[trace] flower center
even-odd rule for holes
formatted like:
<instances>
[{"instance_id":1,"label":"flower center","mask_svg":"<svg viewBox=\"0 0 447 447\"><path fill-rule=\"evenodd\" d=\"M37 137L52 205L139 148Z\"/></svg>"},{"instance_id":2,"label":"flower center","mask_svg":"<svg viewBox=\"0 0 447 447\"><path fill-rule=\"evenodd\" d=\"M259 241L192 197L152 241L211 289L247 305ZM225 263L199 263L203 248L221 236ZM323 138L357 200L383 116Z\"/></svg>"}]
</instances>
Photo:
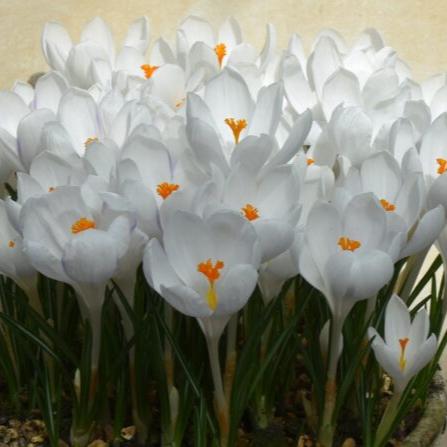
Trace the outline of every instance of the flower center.
<instances>
[{"instance_id":1,"label":"flower center","mask_svg":"<svg viewBox=\"0 0 447 447\"><path fill-rule=\"evenodd\" d=\"M401 371L405 371L404 370L406 366L407 362L405 355L406 348L409 341L409 338L402 338L404 339L399 339L400 348L401 352L399 360L399 364Z\"/></svg>"},{"instance_id":2,"label":"flower center","mask_svg":"<svg viewBox=\"0 0 447 447\"><path fill-rule=\"evenodd\" d=\"M175 107L177 109L181 108L184 104L186 100L186 98L184 97L182 98L176 102Z\"/></svg>"},{"instance_id":3,"label":"flower center","mask_svg":"<svg viewBox=\"0 0 447 447\"><path fill-rule=\"evenodd\" d=\"M306 161L307 161L307 165L309 166L315 163L315 160L311 158L307 158Z\"/></svg>"},{"instance_id":4,"label":"flower center","mask_svg":"<svg viewBox=\"0 0 447 447\"><path fill-rule=\"evenodd\" d=\"M245 119L241 119L237 120L233 118L225 118L225 123L229 126L233 133L236 145L239 141L240 134L247 126L247 122Z\"/></svg>"},{"instance_id":5,"label":"flower center","mask_svg":"<svg viewBox=\"0 0 447 447\"><path fill-rule=\"evenodd\" d=\"M214 50L216 54L219 64L220 68L222 65L223 59L227 54L226 49L226 45L223 43L219 43L215 46Z\"/></svg>"},{"instance_id":6,"label":"flower center","mask_svg":"<svg viewBox=\"0 0 447 447\"><path fill-rule=\"evenodd\" d=\"M163 182L158 185L156 190L158 194L159 195L164 199L165 199L171 195L171 194L179 189L179 185L173 183Z\"/></svg>"},{"instance_id":7,"label":"flower center","mask_svg":"<svg viewBox=\"0 0 447 447\"><path fill-rule=\"evenodd\" d=\"M385 199L381 199L380 202L382 206L385 210L386 211L395 211L396 207L395 205L389 202Z\"/></svg>"},{"instance_id":8,"label":"flower center","mask_svg":"<svg viewBox=\"0 0 447 447\"><path fill-rule=\"evenodd\" d=\"M246 218L250 221L254 220L260 217L259 214L258 209L249 203L248 203L243 207L242 206L241 211L245 218Z\"/></svg>"},{"instance_id":9,"label":"flower center","mask_svg":"<svg viewBox=\"0 0 447 447\"><path fill-rule=\"evenodd\" d=\"M100 140L96 137L89 137L89 139L88 137L84 143L85 148L87 149L89 145L95 142L97 142Z\"/></svg>"},{"instance_id":10,"label":"flower center","mask_svg":"<svg viewBox=\"0 0 447 447\"><path fill-rule=\"evenodd\" d=\"M361 245L360 241L352 240L347 237L340 237L338 243L342 250L346 251L347 250L352 252L359 248Z\"/></svg>"},{"instance_id":11,"label":"flower center","mask_svg":"<svg viewBox=\"0 0 447 447\"><path fill-rule=\"evenodd\" d=\"M443 174L447 169L447 161L446 159L438 158L437 157L436 162L437 162L439 166L437 172L439 174Z\"/></svg>"},{"instance_id":12,"label":"flower center","mask_svg":"<svg viewBox=\"0 0 447 447\"><path fill-rule=\"evenodd\" d=\"M17 245L16 244L13 240L9 240L8 245L9 248L13 248Z\"/></svg>"},{"instance_id":13,"label":"flower center","mask_svg":"<svg viewBox=\"0 0 447 447\"><path fill-rule=\"evenodd\" d=\"M158 66L146 64L144 64L139 67L143 70L146 79L152 78L153 73L160 67Z\"/></svg>"},{"instance_id":14,"label":"flower center","mask_svg":"<svg viewBox=\"0 0 447 447\"><path fill-rule=\"evenodd\" d=\"M54 192L55 191L55 187L52 187L52 186L48 188L48 192Z\"/></svg>"},{"instance_id":15,"label":"flower center","mask_svg":"<svg viewBox=\"0 0 447 447\"><path fill-rule=\"evenodd\" d=\"M220 271L224 266L224 262L218 259L213 266L211 259L206 260L206 261L199 263L197 267L197 271L205 275L209 282L209 285L206 297L207 302L210 309L214 311L217 308L218 300L217 294L215 288L215 283L220 277Z\"/></svg>"},{"instance_id":16,"label":"flower center","mask_svg":"<svg viewBox=\"0 0 447 447\"><path fill-rule=\"evenodd\" d=\"M71 233L76 234L83 231L96 228L96 224L95 221L89 219L84 217L82 217L74 223L73 224L71 228Z\"/></svg>"}]
</instances>

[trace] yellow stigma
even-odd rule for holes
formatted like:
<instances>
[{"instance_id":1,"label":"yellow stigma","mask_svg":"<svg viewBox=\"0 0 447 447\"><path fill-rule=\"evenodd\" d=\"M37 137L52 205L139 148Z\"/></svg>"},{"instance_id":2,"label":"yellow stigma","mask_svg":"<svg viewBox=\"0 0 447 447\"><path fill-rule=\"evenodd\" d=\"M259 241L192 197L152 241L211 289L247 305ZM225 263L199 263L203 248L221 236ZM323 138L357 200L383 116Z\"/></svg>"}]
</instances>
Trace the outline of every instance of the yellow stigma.
<instances>
[{"instance_id":1,"label":"yellow stigma","mask_svg":"<svg viewBox=\"0 0 447 447\"><path fill-rule=\"evenodd\" d=\"M73 224L71 228L71 233L76 234L83 231L96 228L96 224L95 221L89 219L84 217L82 217L74 223Z\"/></svg>"},{"instance_id":2,"label":"yellow stigma","mask_svg":"<svg viewBox=\"0 0 447 447\"><path fill-rule=\"evenodd\" d=\"M443 174L447 169L447 161L446 159L438 158L437 157L436 162L437 162L439 166L437 172L439 174Z\"/></svg>"},{"instance_id":3,"label":"yellow stigma","mask_svg":"<svg viewBox=\"0 0 447 447\"><path fill-rule=\"evenodd\" d=\"M160 67L158 66L146 64L144 64L139 67L143 70L146 79L152 78L153 73Z\"/></svg>"},{"instance_id":4,"label":"yellow stigma","mask_svg":"<svg viewBox=\"0 0 447 447\"><path fill-rule=\"evenodd\" d=\"M8 245L9 248L14 248L16 245L14 241L13 240L9 240Z\"/></svg>"},{"instance_id":5,"label":"yellow stigma","mask_svg":"<svg viewBox=\"0 0 447 447\"><path fill-rule=\"evenodd\" d=\"M395 211L396 207L395 205L391 203L384 199L381 199L380 202L382 206L385 210L386 211Z\"/></svg>"},{"instance_id":6,"label":"yellow stigma","mask_svg":"<svg viewBox=\"0 0 447 447\"><path fill-rule=\"evenodd\" d=\"M241 211L245 218L251 221L256 219L259 218L259 213L257 208L256 208L252 205L248 203L243 207L242 206Z\"/></svg>"},{"instance_id":7,"label":"yellow stigma","mask_svg":"<svg viewBox=\"0 0 447 447\"><path fill-rule=\"evenodd\" d=\"M209 285L206 297L207 302L210 309L214 311L217 308L218 300L217 294L215 288L215 283L220 277L220 271L224 266L224 262L218 259L213 266L211 259L209 259L203 262L202 262L197 265L197 271L203 274L208 279Z\"/></svg>"},{"instance_id":8,"label":"yellow stigma","mask_svg":"<svg viewBox=\"0 0 447 447\"><path fill-rule=\"evenodd\" d=\"M306 161L308 166L309 166L315 163L315 160L311 158L307 158Z\"/></svg>"},{"instance_id":9,"label":"yellow stigma","mask_svg":"<svg viewBox=\"0 0 447 447\"><path fill-rule=\"evenodd\" d=\"M164 183L160 183L157 187L157 193L164 199L165 199L171 195L171 194L179 189L179 185L174 183L162 182Z\"/></svg>"},{"instance_id":10,"label":"yellow stigma","mask_svg":"<svg viewBox=\"0 0 447 447\"><path fill-rule=\"evenodd\" d=\"M247 127L247 122L245 119L241 119L237 120L233 118L225 118L225 123L229 126L233 133L236 145L238 142L239 144L239 140L241 132Z\"/></svg>"},{"instance_id":11,"label":"yellow stigma","mask_svg":"<svg viewBox=\"0 0 447 447\"><path fill-rule=\"evenodd\" d=\"M220 68L222 65L223 59L227 54L226 50L226 46L224 43L220 43L215 46L214 50L216 54L219 64Z\"/></svg>"},{"instance_id":12,"label":"yellow stigma","mask_svg":"<svg viewBox=\"0 0 447 447\"><path fill-rule=\"evenodd\" d=\"M100 140L96 137L89 137L89 139L88 137L84 143L85 148L87 149L89 145L95 142L97 142Z\"/></svg>"},{"instance_id":13,"label":"yellow stigma","mask_svg":"<svg viewBox=\"0 0 447 447\"><path fill-rule=\"evenodd\" d=\"M403 372L406 366L407 362L405 355L406 348L409 341L409 338L402 338L404 339L399 339L400 348L401 352L399 360L399 365L402 372Z\"/></svg>"},{"instance_id":14,"label":"yellow stigma","mask_svg":"<svg viewBox=\"0 0 447 447\"><path fill-rule=\"evenodd\" d=\"M348 237L340 237L338 243L342 250L346 251L350 251L352 252L359 248L362 244L358 241L349 239Z\"/></svg>"}]
</instances>

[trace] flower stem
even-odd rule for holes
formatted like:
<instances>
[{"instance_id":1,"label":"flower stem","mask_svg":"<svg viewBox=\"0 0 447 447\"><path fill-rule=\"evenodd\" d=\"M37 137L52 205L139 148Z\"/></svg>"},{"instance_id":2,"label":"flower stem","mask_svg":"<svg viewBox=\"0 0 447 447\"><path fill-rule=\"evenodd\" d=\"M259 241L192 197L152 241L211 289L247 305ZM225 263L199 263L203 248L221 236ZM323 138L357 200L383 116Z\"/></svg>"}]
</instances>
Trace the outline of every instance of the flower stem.
<instances>
[{"instance_id":1,"label":"flower stem","mask_svg":"<svg viewBox=\"0 0 447 447\"><path fill-rule=\"evenodd\" d=\"M226 397L225 396L222 379L221 369L219 359L218 344L219 346L219 337L207 337L207 345L215 393L215 401L217 417L219 423L220 433L220 447L227 447L229 434L229 411Z\"/></svg>"},{"instance_id":2,"label":"flower stem","mask_svg":"<svg viewBox=\"0 0 447 447\"><path fill-rule=\"evenodd\" d=\"M331 328L331 336L328 362L328 369L325 390L325 401L322 422L318 438L319 444L323 447L332 447L335 429L335 425L333 422L333 416L336 400L337 386L336 379L339 354L339 350L342 334L343 321L336 317L333 317Z\"/></svg>"},{"instance_id":3,"label":"flower stem","mask_svg":"<svg viewBox=\"0 0 447 447\"><path fill-rule=\"evenodd\" d=\"M229 322L227 334L227 341L226 358L224 378L224 390L227 401L229 401L231 397L231 394L235 371L237 355L236 347L237 337L238 313L232 316Z\"/></svg>"},{"instance_id":4,"label":"flower stem","mask_svg":"<svg viewBox=\"0 0 447 447\"><path fill-rule=\"evenodd\" d=\"M374 444L374 447L379 447L383 445L390 430L396 415L401 398L402 394L395 390L395 391L385 410L378 427L376 432L376 436Z\"/></svg>"}]
</instances>

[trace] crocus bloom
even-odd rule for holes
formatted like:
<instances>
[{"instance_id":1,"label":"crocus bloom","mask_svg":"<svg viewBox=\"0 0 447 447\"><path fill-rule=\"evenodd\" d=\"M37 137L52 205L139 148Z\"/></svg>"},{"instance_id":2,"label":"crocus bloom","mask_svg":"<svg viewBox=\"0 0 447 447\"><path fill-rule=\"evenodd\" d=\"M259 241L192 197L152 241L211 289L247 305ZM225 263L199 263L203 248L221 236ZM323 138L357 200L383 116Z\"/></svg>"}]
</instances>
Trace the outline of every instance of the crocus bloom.
<instances>
[{"instance_id":1,"label":"crocus bloom","mask_svg":"<svg viewBox=\"0 0 447 447\"><path fill-rule=\"evenodd\" d=\"M183 313L197 318L206 336L218 339L231 316L244 306L256 286L258 268L260 260L260 251L256 233L250 223L235 211L219 211L206 218L201 218L189 212L176 211L167 222L163 234L163 247L158 239L152 239L146 249L143 262L146 279L174 308Z\"/></svg>"},{"instance_id":2,"label":"crocus bloom","mask_svg":"<svg viewBox=\"0 0 447 447\"><path fill-rule=\"evenodd\" d=\"M435 354L437 347L437 340L434 334L429 336L430 326L429 318L425 309L420 310L411 322L409 310L404 303L397 295L393 295L387 305L385 317L385 331L383 339L374 328L370 327L368 331L369 338L373 339L372 346L378 362L392 378L397 392L401 393L413 377L428 364Z\"/></svg>"}]
</instances>

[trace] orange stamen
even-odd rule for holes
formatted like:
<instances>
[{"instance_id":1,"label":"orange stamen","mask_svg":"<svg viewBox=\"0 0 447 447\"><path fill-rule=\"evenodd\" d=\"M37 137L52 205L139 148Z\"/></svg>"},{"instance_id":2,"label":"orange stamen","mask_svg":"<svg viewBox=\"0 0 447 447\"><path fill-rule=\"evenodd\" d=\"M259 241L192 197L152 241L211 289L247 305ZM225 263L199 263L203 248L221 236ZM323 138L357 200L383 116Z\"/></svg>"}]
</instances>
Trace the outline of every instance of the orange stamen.
<instances>
[{"instance_id":1,"label":"orange stamen","mask_svg":"<svg viewBox=\"0 0 447 447\"><path fill-rule=\"evenodd\" d=\"M214 50L217 56L220 68L222 65L223 59L227 54L226 50L226 46L224 43L220 43L215 46Z\"/></svg>"},{"instance_id":2,"label":"orange stamen","mask_svg":"<svg viewBox=\"0 0 447 447\"><path fill-rule=\"evenodd\" d=\"M73 224L71 228L71 233L76 234L83 231L96 228L96 224L95 221L89 219L84 217L82 217Z\"/></svg>"},{"instance_id":3,"label":"orange stamen","mask_svg":"<svg viewBox=\"0 0 447 447\"><path fill-rule=\"evenodd\" d=\"M206 296L207 302L210 309L214 311L217 308L218 300L217 294L215 288L215 283L220 277L220 271L224 266L224 262L218 259L213 266L211 259L209 259L204 262L199 263L196 270L206 276L209 282L209 287Z\"/></svg>"},{"instance_id":4,"label":"orange stamen","mask_svg":"<svg viewBox=\"0 0 447 447\"><path fill-rule=\"evenodd\" d=\"M315 160L311 158L307 158L307 165L309 166L315 163Z\"/></svg>"},{"instance_id":5,"label":"orange stamen","mask_svg":"<svg viewBox=\"0 0 447 447\"><path fill-rule=\"evenodd\" d=\"M185 96L184 98L182 98L175 104L175 108L177 109L181 108L184 104L186 100Z\"/></svg>"},{"instance_id":6,"label":"orange stamen","mask_svg":"<svg viewBox=\"0 0 447 447\"><path fill-rule=\"evenodd\" d=\"M174 183L162 182L164 183L160 183L157 187L157 193L164 199L165 199L171 195L171 194L179 189L179 185Z\"/></svg>"},{"instance_id":7,"label":"orange stamen","mask_svg":"<svg viewBox=\"0 0 447 447\"><path fill-rule=\"evenodd\" d=\"M8 245L9 248L14 248L16 244L15 243L13 240L9 240Z\"/></svg>"},{"instance_id":8,"label":"orange stamen","mask_svg":"<svg viewBox=\"0 0 447 447\"><path fill-rule=\"evenodd\" d=\"M259 213L257 208L256 208L252 205L248 203L243 207L242 206L241 211L245 218L246 218L250 221L254 220L258 218L259 218Z\"/></svg>"},{"instance_id":9,"label":"orange stamen","mask_svg":"<svg viewBox=\"0 0 447 447\"><path fill-rule=\"evenodd\" d=\"M152 78L153 73L160 67L158 66L146 64L144 64L139 67L143 70L146 79Z\"/></svg>"},{"instance_id":10,"label":"orange stamen","mask_svg":"<svg viewBox=\"0 0 447 447\"><path fill-rule=\"evenodd\" d=\"M384 199L381 199L380 202L382 206L385 210L386 211L395 211L396 207L395 205L391 203Z\"/></svg>"},{"instance_id":11,"label":"orange stamen","mask_svg":"<svg viewBox=\"0 0 447 447\"><path fill-rule=\"evenodd\" d=\"M350 238L344 237L340 237L338 243L339 246L344 250L352 251L352 252L359 248L362 244L358 241L349 239Z\"/></svg>"},{"instance_id":12,"label":"orange stamen","mask_svg":"<svg viewBox=\"0 0 447 447\"><path fill-rule=\"evenodd\" d=\"M89 137L89 139L88 137L84 143L85 148L87 149L89 145L95 142L97 142L100 140L96 137Z\"/></svg>"},{"instance_id":13,"label":"orange stamen","mask_svg":"<svg viewBox=\"0 0 447 447\"><path fill-rule=\"evenodd\" d=\"M231 129L233 133L236 145L239 141L240 135L243 129L244 130L247 126L247 121L244 119L235 120L234 118L227 118L226 117L225 122Z\"/></svg>"},{"instance_id":14,"label":"orange stamen","mask_svg":"<svg viewBox=\"0 0 447 447\"><path fill-rule=\"evenodd\" d=\"M436 160L439 166L437 172L439 174L443 174L447 169L447 161L446 159L438 158Z\"/></svg>"},{"instance_id":15,"label":"orange stamen","mask_svg":"<svg viewBox=\"0 0 447 447\"><path fill-rule=\"evenodd\" d=\"M54 192L55 191L55 187L49 187L48 190L48 192Z\"/></svg>"},{"instance_id":16,"label":"orange stamen","mask_svg":"<svg viewBox=\"0 0 447 447\"><path fill-rule=\"evenodd\" d=\"M400 349L401 347L401 352L399 362L400 369L403 371L405 369L407 362L407 361L405 357L405 352L407 345L409 341L409 338L402 338L404 339L399 339Z\"/></svg>"}]
</instances>

